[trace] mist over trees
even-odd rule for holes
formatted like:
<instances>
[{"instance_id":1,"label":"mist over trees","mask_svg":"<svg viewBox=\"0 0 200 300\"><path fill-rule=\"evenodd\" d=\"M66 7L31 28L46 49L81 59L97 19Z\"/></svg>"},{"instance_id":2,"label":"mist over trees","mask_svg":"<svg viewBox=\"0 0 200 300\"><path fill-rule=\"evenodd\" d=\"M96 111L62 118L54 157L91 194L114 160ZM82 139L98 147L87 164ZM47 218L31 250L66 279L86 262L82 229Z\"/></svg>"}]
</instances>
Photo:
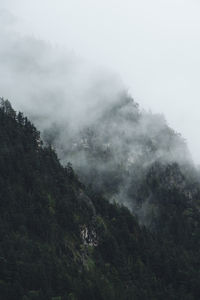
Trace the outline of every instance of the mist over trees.
<instances>
[{"instance_id":1,"label":"mist over trees","mask_svg":"<svg viewBox=\"0 0 200 300\"><path fill-rule=\"evenodd\" d=\"M13 20L10 15L4 14L4 22L1 27L0 72L1 77L0 88L2 95L12 100L16 108L25 112L40 130L45 143L54 146L64 166L70 161L82 181L100 191L112 202L123 203L139 216L144 214L138 206L138 197L137 192L150 167L156 162L166 164L176 162L186 169L190 169L188 166L193 164L184 139L171 129L162 115L157 115L141 110L138 105L129 94L119 78L105 70L96 68L76 57L76 55L58 47L54 47L45 42L32 37L22 36L14 32L12 25ZM147 208L150 197L147 197L141 209Z\"/></svg>"},{"instance_id":2,"label":"mist over trees","mask_svg":"<svg viewBox=\"0 0 200 300\"><path fill-rule=\"evenodd\" d=\"M53 47L46 42L14 33L9 24L2 24L0 31L0 93L6 97L0 99L0 287L0 298L8 300L24 300L43 299L47 300L118 299L174 299L199 299L200 263L199 247L200 243L200 174L193 162L184 138L169 127L164 116L142 110L128 92L119 78L109 72L92 67L64 49ZM15 109L24 111L28 118L20 112L16 112L7 98L12 100ZM5 14L8 23L15 22Z\"/></svg>"},{"instance_id":3,"label":"mist over trees","mask_svg":"<svg viewBox=\"0 0 200 300\"><path fill-rule=\"evenodd\" d=\"M133 184L129 183L130 189L127 194L137 200L138 206L144 205L149 198L148 208L141 210L147 214L138 216L148 227L141 226L128 209L118 204L109 204L110 195L116 192L121 179L110 181L114 173L106 174L109 186L102 182L97 189L97 183L87 186L82 184L69 163L65 168L60 163L51 145L44 146L39 133L30 121L20 113L14 111L9 101L1 99L0 116L0 140L1 144L0 159L0 216L1 230L0 253L0 294L3 299L14 300L23 299L125 299L199 299L199 265L200 219L199 210L200 188L197 175L194 170L189 174L183 173L182 165L171 161L164 162L158 161L151 162L145 172L140 174L139 186L134 186L134 176L126 173L126 178L133 178ZM104 150L94 154L103 164ZM86 150L91 151L93 141L88 149L89 141L88 138ZM87 131L87 137L94 137L94 133ZM109 160L109 149L104 161ZM137 112L137 106L131 103ZM138 121L138 114L134 121ZM108 199L104 199L107 193Z\"/></svg>"},{"instance_id":4,"label":"mist over trees","mask_svg":"<svg viewBox=\"0 0 200 300\"><path fill-rule=\"evenodd\" d=\"M0 86L1 94L12 100L16 108L25 112L39 129L45 142L54 146L64 166L70 161L83 182L87 185L91 185L103 193L112 201L124 204L134 211L138 196L136 191L152 164L156 162L163 164L176 162L186 169L190 169L188 165L193 165L185 140L171 129L162 115L157 115L141 110L126 90L125 86L117 76L106 70L95 67L65 49L55 47L44 41L28 36L21 36L13 30L13 23L16 22L10 14L4 12L2 25L0 31L0 40L1 44L0 55L0 73L1 79Z\"/></svg>"},{"instance_id":5,"label":"mist over trees","mask_svg":"<svg viewBox=\"0 0 200 300\"><path fill-rule=\"evenodd\" d=\"M88 126L82 126L81 130L71 133L65 121L53 124L42 132L43 137L45 142L55 146L62 163L65 164L70 161L83 182L102 193L112 202L114 201L126 205L135 213L139 216L147 213L140 210L148 210L149 202L150 198L148 194L143 200L143 204L138 206L138 201L141 185L152 167L157 164L164 166L177 164L188 173L193 165L186 143L183 138L172 130L167 124L163 116L145 112L140 110L138 105L128 94L124 93L119 96L116 102L109 103L108 105L103 107L101 113L95 121ZM40 123L39 118L36 122Z\"/></svg>"},{"instance_id":6,"label":"mist over trees","mask_svg":"<svg viewBox=\"0 0 200 300\"><path fill-rule=\"evenodd\" d=\"M114 299L199 299L200 294L199 285L199 267L200 219L199 210L200 188L197 174L190 176L184 174L180 164L169 162L165 164L158 161L150 165L140 183L139 203L151 195L151 211L148 227L141 226L127 208L116 203L112 204L104 197L105 192L90 186L86 187L80 180L69 163L65 168L60 163L51 145L43 145L39 132L29 120L20 113L14 111L9 101L1 99L0 114L0 228L0 296L6 300L61 299ZM114 181L113 188L117 185Z\"/></svg>"}]
</instances>

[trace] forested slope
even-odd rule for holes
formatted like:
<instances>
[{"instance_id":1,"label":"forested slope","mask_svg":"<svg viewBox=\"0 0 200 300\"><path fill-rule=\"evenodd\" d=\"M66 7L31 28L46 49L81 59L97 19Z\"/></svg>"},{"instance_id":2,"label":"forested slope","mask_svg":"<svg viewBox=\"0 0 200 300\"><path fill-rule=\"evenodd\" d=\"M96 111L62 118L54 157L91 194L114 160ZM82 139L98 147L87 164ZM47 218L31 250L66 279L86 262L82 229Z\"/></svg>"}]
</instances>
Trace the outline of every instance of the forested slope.
<instances>
[{"instance_id":1,"label":"forested slope","mask_svg":"<svg viewBox=\"0 0 200 300\"><path fill-rule=\"evenodd\" d=\"M43 145L38 130L20 113L16 114L8 101L2 100L0 110L0 299L17 300L43 299L47 300L82 299L200 299L200 255L199 250L200 238L199 187L198 180L186 177L177 163L162 164L161 162L153 163L145 173L135 194L133 187L129 189L129 197L135 197L137 205L137 215L148 198L148 211L150 211L150 220L145 214L145 221L149 226L139 225L137 218L126 208L117 204L111 204L105 198L105 192L82 184L70 164L62 167L52 147Z\"/></svg>"},{"instance_id":2,"label":"forested slope","mask_svg":"<svg viewBox=\"0 0 200 300\"><path fill-rule=\"evenodd\" d=\"M100 192L106 196L110 202L115 201L126 206L139 216L142 214L141 209L138 210L137 200L140 195L136 192L151 168L154 164L169 165L176 163L187 173L194 169L193 163L185 141L181 136L168 126L164 116L140 110L139 105L126 93L122 93L120 97L109 103L101 109L96 117L88 124L84 124L80 129L72 130L73 126L67 123L67 118L60 120L54 120L52 115L49 116L51 127L48 123L43 127L41 118L35 118L39 126L42 130L43 137L46 142L54 145L63 164L67 163L70 159L75 170L79 174L80 180L87 185L91 185L95 190ZM142 201L148 206L148 197Z\"/></svg>"}]
</instances>

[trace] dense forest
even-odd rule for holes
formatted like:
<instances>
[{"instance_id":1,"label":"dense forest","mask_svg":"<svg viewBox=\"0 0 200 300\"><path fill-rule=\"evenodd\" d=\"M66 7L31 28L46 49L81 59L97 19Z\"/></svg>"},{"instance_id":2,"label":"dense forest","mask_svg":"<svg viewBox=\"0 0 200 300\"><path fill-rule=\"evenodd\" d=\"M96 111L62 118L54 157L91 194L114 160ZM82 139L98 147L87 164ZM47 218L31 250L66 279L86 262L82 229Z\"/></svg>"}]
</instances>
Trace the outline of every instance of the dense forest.
<instances>
[{"instance_id":1,"label":"dense forest","mask_svg":"<svg viewBox=\"0 0 200 300\"><path fill-rule=\"evenodd\" d=\"M56 128L43 133L44 143L37 129L21 112L16 113L8 101L1 99L0 114L0 299L11 300L29 300L38 299L43 300L122 299L126 300L173 299L191 300L200 298L200 193L199 174L190 161L189 157L184 161L182 154L187 152L182 139L163 123L162 135L156 134L158 126L152 120L146 126L152 125L154 136L149 139L146 130L143 134L141 144L138 132L134 135L135 145L145 150L132 161L129 155L132 135L124 135L123 122L125 113L126 122L134 123L136 127L141 117L135 104L129 99L123 100L107 114L100 118L103 129L98 126L83 130L80 141L69 140L63 151L58 147L59 157L63 160L61 164L54 149L58 144ZM115 131L114 142L110 140L110 130L117 127L110 123L112 113L115 123L120 122L121 132ZM74 165L73 155L79 162L81 157L87 157L82 165L75 164L75 172L72 164L64 162L72 161ZM100 132L105 132L106 143L102 144ZM120 155L125 161L119 160L115 149L120 150ZM120 135L124 146L118 146ZM177 149L183 153L173 156ZM165 144L161 136L169 138Z\"/></svg>"}]
</instances>

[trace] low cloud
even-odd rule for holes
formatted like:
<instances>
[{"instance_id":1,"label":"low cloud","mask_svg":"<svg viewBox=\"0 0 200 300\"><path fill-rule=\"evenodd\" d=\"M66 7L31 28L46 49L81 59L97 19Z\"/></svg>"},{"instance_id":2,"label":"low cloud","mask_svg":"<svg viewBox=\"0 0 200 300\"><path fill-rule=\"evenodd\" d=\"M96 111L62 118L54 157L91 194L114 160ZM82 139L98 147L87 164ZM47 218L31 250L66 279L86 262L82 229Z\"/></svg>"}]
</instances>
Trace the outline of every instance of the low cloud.
<instances>
[{"instance_id":1,"label":"low cloud","mask_svg":"<svg viewBox=\"0 0 200 300\"><path fill-rule=\"evenodd\" d=\"M13 31L13 25L16 21L14 17L5 11L1 11L0 16L2 25L0 29L0 94L11 101L15 109L20 110L30 117L40 130L45 141L54 145L63 164L71 161L75 169L85 184L91 184L98 190L104 193L111 200L115 200L130 207L134 208L134 192L130 197L130 190L137 186L145 172L153 163L158 162L165 164L175 162L182 164L193 163L184 140L169 127L163 116L142 111L127 92L124 85L118 76L107 70L96 68L66 49L54 46L47 42L28 36L23 36Z\"/></svg>"}]
</instances>

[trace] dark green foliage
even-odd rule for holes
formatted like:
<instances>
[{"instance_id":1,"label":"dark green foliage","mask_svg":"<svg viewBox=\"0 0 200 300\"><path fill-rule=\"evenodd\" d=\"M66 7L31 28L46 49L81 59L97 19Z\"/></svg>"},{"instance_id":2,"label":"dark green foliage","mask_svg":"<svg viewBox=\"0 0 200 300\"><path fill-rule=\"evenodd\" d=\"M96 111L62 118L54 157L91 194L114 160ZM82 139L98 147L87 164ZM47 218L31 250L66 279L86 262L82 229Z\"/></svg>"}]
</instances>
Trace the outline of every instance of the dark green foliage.
<instances>
[{"instance_id":1,"label":"dark green foliage","mask_svg":"<svg viewBox=\"0 0 200 300\"><path fill-rule=\"evenodd\" d=\"M39 133L29 120L20 113L16 114L8 101L1 100L0 112L0 299L11 300L29 300L38 299L42 300L109 299L142 299L200 299L199 283L200 279L200 257L199 250L200 242L199 189L197 183L190 182L184 176L178 165L174 164L166 166L159 164L153 165L148 171L136 194L139 207L143 207L145 199L150 199L148 204L156 218L151 218L151 225L149 229L140 225L127 208L114 204L109 203L98 191L83 187L70 164L63 168L51 146L43 147ZM111 185L114 191L117 180L117 174Z\"/></svg>"}]
</instances>

